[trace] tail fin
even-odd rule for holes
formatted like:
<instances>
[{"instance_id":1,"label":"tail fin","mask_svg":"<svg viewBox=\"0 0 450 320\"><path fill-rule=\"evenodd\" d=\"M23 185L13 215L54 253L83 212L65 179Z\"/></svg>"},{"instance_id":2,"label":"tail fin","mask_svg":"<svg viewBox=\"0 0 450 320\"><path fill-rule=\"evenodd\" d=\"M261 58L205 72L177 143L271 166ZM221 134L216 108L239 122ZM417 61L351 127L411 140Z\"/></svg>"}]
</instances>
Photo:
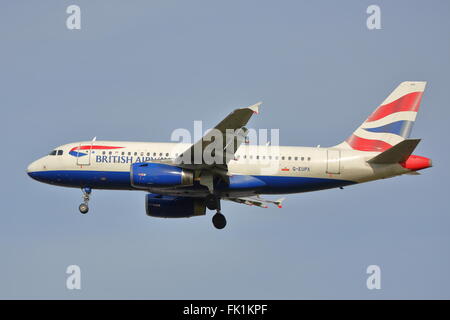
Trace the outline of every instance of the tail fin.
<instances>
[{"instance_id":1,"label":"tail fin","mask_svg":"<svg viewBox=\"0 0 450 320\"><path fill-rule=\"evenodd\" d=\"M356 150L365 151L382 152L403 141L409 137L413 125L419 108L422 96L427 82L417 81L407 81L401 83L381 104L366 120L361 126L357 128L347 140L336 147L349 148Z\"/></svg>"}]
</instances>

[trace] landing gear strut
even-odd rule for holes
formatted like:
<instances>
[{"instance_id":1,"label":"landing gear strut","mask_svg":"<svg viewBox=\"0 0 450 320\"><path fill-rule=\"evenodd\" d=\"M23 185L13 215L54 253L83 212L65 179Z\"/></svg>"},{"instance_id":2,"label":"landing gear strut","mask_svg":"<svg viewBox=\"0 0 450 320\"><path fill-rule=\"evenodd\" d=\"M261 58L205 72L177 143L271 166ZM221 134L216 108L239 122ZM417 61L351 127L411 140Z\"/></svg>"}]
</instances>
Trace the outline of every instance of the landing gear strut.
<instances>
[{"instance_id":1,"label":"landing gear strut","mask_svg":"<svg viewBox=\"0 0 450 320\"><path fill-rule=\"evenodd\" d=\"M215 228L219 229L223 229L226 225L226 220L225 216L221 213L220 209L220 198L215 198L215 204L212 204L213 201L210 201L208 208L211 208L209 207L216 209L216 214L213 216L212 221L213 224Z\"/></svg>"},{"instance_id":2,"label":"landing gear strut","mask_svg":"<svg viewBox=\"0 0 450 320\"><path fill-rule=\"evenodd\" d=\"M90 195L92 191L91 188L85 187L87 188L82 188L83 196L83 203L79 205L79 209L80 213L85 214L89 211L88 203L90 199Z\"/></svg>"}]
</instances>

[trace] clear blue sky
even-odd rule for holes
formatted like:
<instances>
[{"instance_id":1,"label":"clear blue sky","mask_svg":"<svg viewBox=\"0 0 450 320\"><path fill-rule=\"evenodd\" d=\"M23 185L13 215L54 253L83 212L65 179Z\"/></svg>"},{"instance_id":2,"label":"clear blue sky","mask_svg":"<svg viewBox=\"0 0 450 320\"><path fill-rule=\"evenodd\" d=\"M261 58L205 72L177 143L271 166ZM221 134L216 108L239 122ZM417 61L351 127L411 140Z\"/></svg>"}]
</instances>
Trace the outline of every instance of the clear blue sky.
<instances>
[{"instance_id":1,"label":"clear blue sky","mask_svg":"<svg viewBox=\"0 0 450 320\"><path fill-rule=\"evenodd\" d=\"M51 1L3 1L0 7L0 84L1 128L3 140L0 234L0 298L147 298L151 299L182 298L267 298L271 299L324 298L450 298L450 230L449 189L450 173L446 164L450 155L448 140L450 51L450 2L444 1L135 1ZM52 187L32 180L25 174L26 165L58 145L96 137L107 140L168 141L173 128L192 128L193 120L203 120L206 126L212 126L233 109L263 100L262 112L249 124L255 128L280 128L282 145L331 146L345 139L400 81L427 80L428 85L412 136L423 139L415 153L432 158L435 166L419 176L406 176L333 190L288 196L283 209L262 209L226 203L222 207L228 219L228 228L218 232L211 225L210 216L178 220L160 220L145 216L143 192L117 191L94 191L90 211L85 217L78 212L81 190ZM78 264L82 270L82 291L68 291L65 287L67 265ZM82 9L82 30L66 30L66 6L77 3ZM369 291L366 287L366 268L373 263L382 267L382 290ZM369 31L366 27L366 8L373 3L381 6L382 30Z\"/></svg>"}]
</instances>

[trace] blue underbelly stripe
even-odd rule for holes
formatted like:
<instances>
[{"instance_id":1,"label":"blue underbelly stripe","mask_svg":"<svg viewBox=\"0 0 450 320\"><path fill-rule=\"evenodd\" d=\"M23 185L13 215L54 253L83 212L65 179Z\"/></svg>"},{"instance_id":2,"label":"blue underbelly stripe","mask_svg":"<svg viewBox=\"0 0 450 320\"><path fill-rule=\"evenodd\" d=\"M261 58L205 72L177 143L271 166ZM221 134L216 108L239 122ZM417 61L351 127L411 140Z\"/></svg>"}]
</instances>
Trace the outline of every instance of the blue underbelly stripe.
<instances>
[{"instance_id":1,"label":"blue underbelly stripe","mask_svg":"<svg viewBox=\"0 0 450 320\"><path fill-rule=\"evenodd\" d=\"M61 170L57 171L44 171L28 173L33 179L46 183L55 185L80 188L88 186L92 188L105 189L132 189L130 182L130 172L126 171L122 172L118 171L91 171L85 170L81 171L75 170Z\"/></svg>"},{"instance_id":2,"label":"blue underbelly stripe","mask_svg":"<svg viewBox=\"0 0 450 320\"><path fill-rule=\"evenodd\" d=\"M274 176L263 176L235 175L230 178L230 186L222 184L218 186L218 190L225 192L228 190L232 191L239 190L256 190L261 193L293 193L311 191L332 188L354 184L355 182L346 180L322 178L298 177ZM28 173L33 179L46 183L54 185L79 188L84 187L90 187L96 189L118 189L127 190L134 189L130 183L130 172L106 171L89 171L67 170L59 171L44 171Z\"/></svg>"}]
</instances>

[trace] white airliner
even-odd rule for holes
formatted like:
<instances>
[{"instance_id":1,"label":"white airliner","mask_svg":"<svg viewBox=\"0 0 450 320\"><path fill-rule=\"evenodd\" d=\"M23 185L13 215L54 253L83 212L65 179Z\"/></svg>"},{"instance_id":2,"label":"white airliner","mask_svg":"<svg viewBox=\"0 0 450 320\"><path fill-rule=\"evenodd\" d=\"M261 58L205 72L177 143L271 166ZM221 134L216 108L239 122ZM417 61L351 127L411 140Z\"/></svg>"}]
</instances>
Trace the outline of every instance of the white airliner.
<instances>
[{"instance_id":1,"label":"white airliner","mask_svg":"<svg viewBox=\"0 0 450 320\"><path fill-rule=\"evenodd\" d=\"M281 194L298 193L339 187L406 174L418 174L418 170L431 167L431 159L412 154L420 139L408 139L427 82L402 82L348 139L338 145L327 148L314 147L260 146L242 143L248 131L245 126L253 114L258 112L259 104L235 110L195 144L171 143L152 143L113 141L85 141L66 144L56 148L47 155L30 164L27 170L29 176L38 181L58 186L81 188L84 202L79 206L80 213L88 213L88 203L92 189L139 190L147 192L145 204L147 215L155 217L176 218L205 215L206 209L217 210L211 222L220 230L226 226L226 219L220 211L220 200L227 200L254 206L266 207L271 204L281 207L282 199L273 201L260 198L261 194ZM223 137L223 144L213 144Z\"/></svg>"}]
</instances>

